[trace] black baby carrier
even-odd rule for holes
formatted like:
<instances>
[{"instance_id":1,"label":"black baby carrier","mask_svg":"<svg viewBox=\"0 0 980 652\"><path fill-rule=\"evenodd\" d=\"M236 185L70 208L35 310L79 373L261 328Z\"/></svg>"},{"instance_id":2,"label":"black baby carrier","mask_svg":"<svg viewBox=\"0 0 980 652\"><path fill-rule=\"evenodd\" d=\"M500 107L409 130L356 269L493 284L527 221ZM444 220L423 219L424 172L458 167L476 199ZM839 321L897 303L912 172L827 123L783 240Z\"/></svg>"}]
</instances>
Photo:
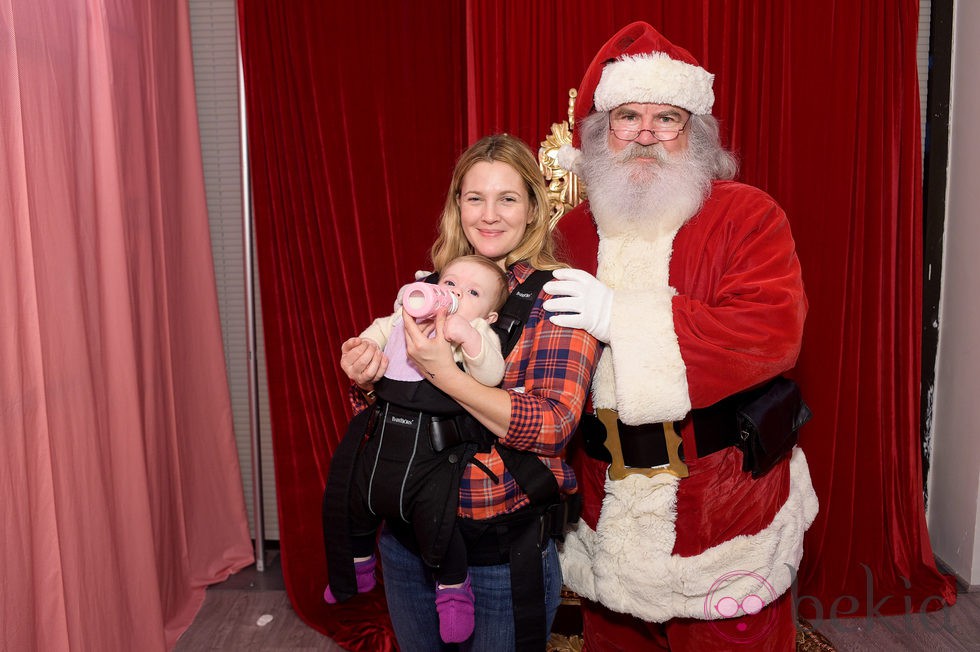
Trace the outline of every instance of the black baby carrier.
<instances>
[{"instance_id":1,"label":"black baby carrier","mask_svg":"<svg viewBox=\"0 0 980 652\"><path fill-rule=\"evenodd\" d=\"M378 400L353 418L333 457L323 502L323 526L331 591L340 602L357 593L348 526L349 493L357 457L370 456L369 494L371 511L385 518L390 531L407 547L418 553L429 567L438 567L457 521L460 476L477 451L487 452L495 445L507 469L530 499L530 507L486 521L459 520L471 566L510 563L518 649L543 649L545 633L544 597L540 550L550 537L561 537L565 522L577 519L578 501L562 500L554 475L533 453L511 449L496 443L496 438L448 396L426 381L408 382L383 379L374 386ZM517 342L543 285L551 278L551 272L538 270L513 290L492 327L501 339L501 348L505 359ZM424 505L414 514L412 507Z\"/></svg>"}]
</instances>

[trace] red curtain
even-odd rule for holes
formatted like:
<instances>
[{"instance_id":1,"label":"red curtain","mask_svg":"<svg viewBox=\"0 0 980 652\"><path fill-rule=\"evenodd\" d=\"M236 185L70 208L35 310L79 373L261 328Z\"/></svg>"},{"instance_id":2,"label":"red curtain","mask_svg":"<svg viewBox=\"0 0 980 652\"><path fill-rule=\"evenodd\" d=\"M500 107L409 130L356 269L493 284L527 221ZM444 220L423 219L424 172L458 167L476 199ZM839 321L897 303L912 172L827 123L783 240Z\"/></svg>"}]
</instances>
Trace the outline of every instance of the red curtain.
<instances>
[{"instance_id":1,"label":"red curtain","mask_svg":"<svg viewBox=\"0 0 980 652\"><path fill-rule=\"evenodd\" d=\"M742 159L741 179L764 188L782 202L793 223L811 307L797 376L816 415L802 433L822 511L809 534L797 593L804 615L851 615L860 616L939 607L956 599L951 582L935 569L925 527L918 448L921 239L921 160L915 54L918 1L871 0L862 3L702 2L681 3L628 0L610 5L586 1L430 3L370 11L362 7L240 0L262 293L270 379L283 560L290 595L301 617L345 646L363 649L392 645L380 595L327 609L320 598L325 578L318 505L329 459L347 417L345 383L336 360L340 342L389 309L396 288L425 264L454 158L465 145L488 132L509 131L536 147L554 122L565 117L568 95L601 43L629 21L643 19L692 52L715 77L715 114L721 120L723 137Z\"/></svg>"},{"instance_id":2,"label":"red curtain","mask_svg":"<svg viewBox=\"0 0 980 652\"><path fill-rule=\"evenodd\" d=\"M397 288L427 263L427 250L436 236L435 216L441 208L454 159L463 146L464 80L462 56L463 14L450 6L395 2L382 12L370 3L271 2L242 0L239 11L244 53L257 249L266 343L283 568L287 589L299 616L349 649L380 650L394 648L382 594L327 608L322 599L326 575L320 519L320 500L332 453L350 415L346 394L347 384L338 364L341 342L362 330L374 315L390 312Z\"/></svg>"}]
</instances>

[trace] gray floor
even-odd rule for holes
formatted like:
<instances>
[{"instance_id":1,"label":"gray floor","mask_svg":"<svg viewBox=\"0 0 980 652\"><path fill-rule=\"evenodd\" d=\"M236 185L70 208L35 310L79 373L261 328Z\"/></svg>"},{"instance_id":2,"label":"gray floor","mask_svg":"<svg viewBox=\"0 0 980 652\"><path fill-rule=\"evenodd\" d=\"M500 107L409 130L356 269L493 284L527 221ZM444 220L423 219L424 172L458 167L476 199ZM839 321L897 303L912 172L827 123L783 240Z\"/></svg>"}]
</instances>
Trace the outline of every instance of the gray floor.
<instances>
[{"instance_id":1,"label":"gray floor","mask_svg":"<svg viewBox=\"0 0 980 652\"><path fill-rule=\"evenodd\" d=\"M261 651L314 651L343 652L343 648L302 622L292 608L285 592L278 552L266 554L268 561L264 572L256 571L254 565L243 570L222 583L214 585L208 589L204 603L191 627L182 635L174 649L178 652L263 650Z\"/></svg>"},{"instance_id":2,"label":"gray floor","mask_svg":"<svg viewBox=\"0 0 980 652\"><path fill-rule=\"evenodd\" d=\"M203 606L193 624L180 639L174 649L179 652L194 652L206 650L320 651L342 652L343 648L303 623L292 610L285 592L277 552L268 553L267 569L259 574L253 566L209 589ZM980 651L980 593L959 593L957 605L932 613L882 618L856 618L813 621L814 628L829 640L839 652L865 651L897 652L901 651L924 652ZM259 626L260 617L270 622Z\"/></svg>"},{"instance_id":3,"label":"gray floor","mask_svg":"<svg viewBox=\"0 0 980 652\"><path fill-rule=\"evenodd\" d=\"M880 618L856 618L813 621L814 627L835 645L839 652L864 651L878 651L885 652L904 651L925 652L980 651L980 592L958 594L956 605L929 613L918 613Z\"/></svg>"}]
</instances>

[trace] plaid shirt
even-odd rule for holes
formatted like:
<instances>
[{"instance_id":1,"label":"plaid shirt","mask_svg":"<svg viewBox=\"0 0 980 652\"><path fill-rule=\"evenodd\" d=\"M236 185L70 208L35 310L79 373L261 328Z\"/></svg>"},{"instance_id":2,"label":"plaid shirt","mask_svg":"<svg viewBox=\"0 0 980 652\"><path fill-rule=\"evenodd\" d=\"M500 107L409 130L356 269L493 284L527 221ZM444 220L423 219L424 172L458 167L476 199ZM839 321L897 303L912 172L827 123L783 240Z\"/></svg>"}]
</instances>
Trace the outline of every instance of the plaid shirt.
<instances>
[{"instance_id":1,"label":"plaid shirt","mask_svg":"<svg viewBox=\"0 0 980 652\"><path fill-rule=\"evenodd\" d=\"M574 493L577 489L575 476L563 459L564 450L577 426L601 349L597 340L583 330L555 326L548 319L542 303L551 296L543 291L536 300L517 344L508 356L501 388L510 391L511 419L507 433L499 442L514 449L534 451L554 474L562 493ZM474 458L497 476L497 483L477 464L468 465L461 478L459 514L467 518L484 519L519 509L528 503L528 498L507 470L495 448L488 453L477 453ZM535 270L525 262L518 262L508 271L509 289L513 289ZM349 398L356 413L368 406L360 392L352 385Z\"/></svg>"},{"instance_id":2,"label":"plaid shirt","mask_svg":"<svg viewBox=\"0 0 980 652\"><path fill-rule=\"evenodd\" d=\"M518 342L506 360L505 373L501 387L510 391L511 419L507 433L499 442L515 449L534 451L555 475L562 493L574 493L577 488L575 476L563 459L564 450L577 426L601 349L597 340L583 330L555 326L548 319L542 303L551 296L542 291L535 303ZM529 501L505 467L495 448L488 453L477 453L475 458L499 478L497 484L478 465L468 464L461 480L459 513L464 517L484 519L521 508ZM508 277L511 291L535 270L528 264L520 261L509 270Z\"/></svg>"}]
</instances>

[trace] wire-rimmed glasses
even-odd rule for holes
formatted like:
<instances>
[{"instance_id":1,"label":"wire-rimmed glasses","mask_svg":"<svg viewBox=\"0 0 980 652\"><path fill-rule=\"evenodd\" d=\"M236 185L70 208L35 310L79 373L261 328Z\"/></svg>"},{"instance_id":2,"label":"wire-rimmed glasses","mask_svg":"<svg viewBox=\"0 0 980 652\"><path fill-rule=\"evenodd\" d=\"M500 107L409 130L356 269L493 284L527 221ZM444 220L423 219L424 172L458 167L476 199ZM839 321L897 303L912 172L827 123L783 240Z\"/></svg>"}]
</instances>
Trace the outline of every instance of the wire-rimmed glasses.
<instances>
[{"instance_id":1,"label":"wire-rimmed glasses","mask_svg":"<svg viewBox=\"0 0 980 652\"><path fill-rule=\"evenodd\" d=\"M690 118L683 122L672 116L658 116L658 125L653 129L640 129L636 127L636 120L634 116L620 118L610 117L609 124L610 131L614 136L622 141L631 142L637 139L641 133L645 131L650 132L653 137L659 141L671 141L677 139L679 134L683 132Z\"/></svg>"}]
</instances>

